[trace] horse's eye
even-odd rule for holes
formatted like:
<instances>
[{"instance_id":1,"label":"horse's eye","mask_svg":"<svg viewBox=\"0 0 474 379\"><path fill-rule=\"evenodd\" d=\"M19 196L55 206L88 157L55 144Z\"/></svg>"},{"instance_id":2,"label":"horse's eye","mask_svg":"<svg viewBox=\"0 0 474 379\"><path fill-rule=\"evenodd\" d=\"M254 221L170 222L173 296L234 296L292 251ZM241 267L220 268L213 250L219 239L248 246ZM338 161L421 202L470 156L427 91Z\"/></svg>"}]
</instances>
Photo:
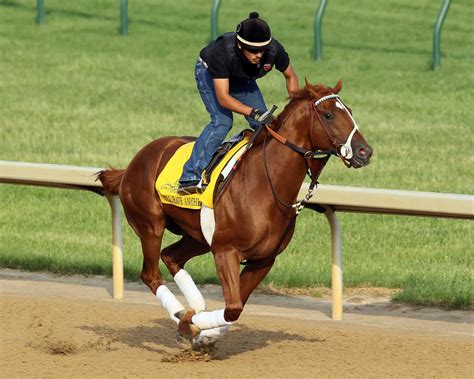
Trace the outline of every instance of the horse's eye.
<instances>
[{"instance_id":1,"label":"horse's eye","mask_svg":"<svg viewBox=\"0 0 474 379\"><path fill-rule=\"evenodd\" d=\"M329 120L333 119L333 115L329 112L326 112L325 111L324 116L327 120Z\"/></svg>"}]
</instances>

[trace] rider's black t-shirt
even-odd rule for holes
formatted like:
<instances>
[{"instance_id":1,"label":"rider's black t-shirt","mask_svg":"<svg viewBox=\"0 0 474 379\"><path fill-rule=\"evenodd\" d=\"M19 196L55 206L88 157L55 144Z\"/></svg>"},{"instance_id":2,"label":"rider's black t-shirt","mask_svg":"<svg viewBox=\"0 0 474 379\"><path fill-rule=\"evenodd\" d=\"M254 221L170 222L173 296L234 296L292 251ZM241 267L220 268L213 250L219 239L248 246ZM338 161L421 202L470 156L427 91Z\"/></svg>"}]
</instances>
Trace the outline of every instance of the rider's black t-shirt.
<instances>
[{"instance_id":1,"label":"rider's black t-shirt","mask_svg":"<svg viewBox=\"0 0 474 379\"><path fill-rule=\"evenodd\" d=\"M249 62L237 46L235 33L227 33L215 40L201 50L200 55L201 59L208 65L208 71L213 78L228 78L230 82L246 81L262 77L268 73L273 67L282 72L286 70L290 62L289 57L283 46L277 40L273 38L268 49L265 52L259 64L255 65ZM233 51L228 50L233 49Z\"/></svg>"}]
</instances>

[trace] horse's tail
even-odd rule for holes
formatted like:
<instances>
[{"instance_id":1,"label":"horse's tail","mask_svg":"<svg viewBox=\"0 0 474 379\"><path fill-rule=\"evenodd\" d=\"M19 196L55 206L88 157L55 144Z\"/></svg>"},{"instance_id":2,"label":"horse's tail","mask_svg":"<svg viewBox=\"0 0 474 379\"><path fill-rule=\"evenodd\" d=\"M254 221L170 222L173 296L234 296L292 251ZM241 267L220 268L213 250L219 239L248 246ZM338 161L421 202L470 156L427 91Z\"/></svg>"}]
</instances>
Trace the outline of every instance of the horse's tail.
<instances>
[{"instance_id":1,"label":"horse's tail","mask_svg":"<svg viewBox=\"0 0 474 379\"><path fill-rule=\"evenodd\" d=\"M105 194L118 195L119 191L119 186L122 180L125 170L117 169L111 167L110 169L101 170L97 174L97 180L100 180L104 188Z\"/></svg>"}]
</instances>

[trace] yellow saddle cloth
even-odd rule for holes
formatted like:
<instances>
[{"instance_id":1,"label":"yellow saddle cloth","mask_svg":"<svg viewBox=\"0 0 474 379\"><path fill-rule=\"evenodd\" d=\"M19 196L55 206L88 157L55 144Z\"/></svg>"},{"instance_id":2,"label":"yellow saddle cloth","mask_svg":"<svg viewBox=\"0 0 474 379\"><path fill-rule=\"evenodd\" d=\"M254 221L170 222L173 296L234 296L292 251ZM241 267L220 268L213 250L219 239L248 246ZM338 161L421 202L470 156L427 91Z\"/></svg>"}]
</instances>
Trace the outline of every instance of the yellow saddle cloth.
<instances>
[{"instance_id":1,"label":"yellow saddle cloth","mask_svg":"<svg viewBox=\"0 0 474 379\"><path fill-rule=\"evenodd\" d=\"M232 148L217 165L212 173L210 182L205 190L202 194L178 195L177 190L184 165L191 155L194 144L194 142L185 144L179 148L168 162L163 170L158 177L155 186L160 199L163 203L170 204L183 208L194 209L200 209L203 203L207 208L213 208L213 195L217 180L220 174L227 164L235 165L234 161L243 154L246 145L250 139L246 137ZM233 162L230 162L233 157Z\"/></svg>"}]
</instances>

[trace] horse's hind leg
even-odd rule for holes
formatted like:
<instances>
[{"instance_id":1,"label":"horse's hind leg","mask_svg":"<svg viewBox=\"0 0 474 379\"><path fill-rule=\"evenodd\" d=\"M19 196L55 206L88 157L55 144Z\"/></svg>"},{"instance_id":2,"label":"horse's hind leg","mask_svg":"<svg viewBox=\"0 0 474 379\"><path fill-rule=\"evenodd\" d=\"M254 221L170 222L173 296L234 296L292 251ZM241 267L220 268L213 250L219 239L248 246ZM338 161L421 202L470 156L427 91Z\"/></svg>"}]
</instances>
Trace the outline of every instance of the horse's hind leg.
<instances>
[{"instance_id":1,"label":"horse's hind leg","mask_svg":"<svg viewBox=\"0 0 474 379\"><path fill-rule=\"evenodd\" d=\"M158 299L169 314L171 319L178 323L180 321L173 315L185 309L163 282L159 267L159 261L163 234L165 227L165 223L164 214L160 211L159 206L151 207L150 205L146 211L141 208L126 205L124 208L129 223L140 239L142 247L143 259L143 265L141 274L141 278L144 284L148 286ZM154 212L150 211L152 208Z\"/></svg>"},{"instance_id":2,"label":"horse's hind leg","mask_svg":"<svg viewBox=\"0 0 474 379\"><path fill-rule=\"evenodd\" d=\"M174 276L183 268L187 261L194 257L201 255L210 251L208 244L202 244L193 239L189 235L184 235L181 239L165 248L161 253L161 258L167 267L170 273Z\"/></svg>"},{"instance_id":3,"label":"horse's hind leg","mask_svg":"<svg viewBox=\"0 0 474 379\"><path fill-rule=\"evenodd\" d=\"M147 233L140 236L143 255L143 264L141 274L141 278L144 284L148 286L153 293L156 294L157 290L163 283L160 270L158 265L159 261L161 245L161 239L162 235L158 236Z\"/></svg>"},{"instance_id":4,"label":"horse's hind leg","mask_svg":"<svg viewBox=\"0 0 474 379\"><path fill-rule=\"evenodd\" d=\"M168 313L171 319L178 323L179 323L179 319L175 317L175 314L184 310L183 305L179 302L166 285L164 285L159 268L159 262L162 232L159 237L155 235L141 235L140 237L142 245L143 257L144 255L143 266L141 276L142 280L151 290L156 296Z\"/></svg>"},{"instance_id":5,"label":"horse's hind leg","mask_svg":"<svg viewBox=\"0 0 474 379\"><path fill-rule=\"evenodd\" d=\"M189 274L184 268L185 263L190 259L194 257L209 252L209 245L199 243L185 234L182 239L167 247L161 252L161 258L174 278L176 283L185 297L189 306L197 313L201 311L205 310L206 306L204 298Z\"/></svg>"}]
</instances>

